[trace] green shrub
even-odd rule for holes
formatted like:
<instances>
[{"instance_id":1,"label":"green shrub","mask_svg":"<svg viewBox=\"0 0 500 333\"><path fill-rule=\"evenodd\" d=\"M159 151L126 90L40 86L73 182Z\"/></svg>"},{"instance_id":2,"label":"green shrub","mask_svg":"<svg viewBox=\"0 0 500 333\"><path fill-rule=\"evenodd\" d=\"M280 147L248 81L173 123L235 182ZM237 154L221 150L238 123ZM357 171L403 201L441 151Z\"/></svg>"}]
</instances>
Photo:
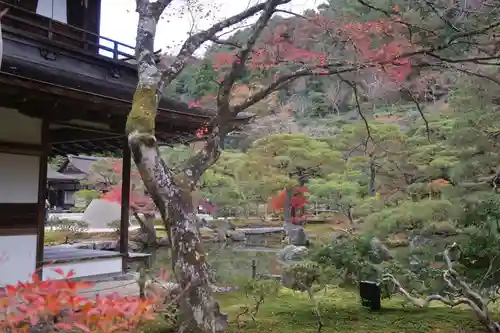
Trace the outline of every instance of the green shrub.
<instances>
[{"instance_id":1,"label":"green shrub","mask_svg":"<svg viewBox=\"0 0 500 333\"><path fill-rule=\"evenodd\" d=\"M458 210L449 200L423 200L418 202L408 201L402 203L396 207L384 209L367 217L365 221L368 226L380 236L384 238L391 233L404 232L411 230L421 230L428 227L432 223L443 221L454 221L457 216Z\"/></svg>"},{"instance_id":2,"label":"green shrub","mask_svg":"<svg viewBox=\"0 0 500 333\"><path fill-rule=\"evenodd\" d=\"M72 208L72 211L85 211L86 207L89 205L92 200L97 199L101 197L101 192L97 190L91 190L83 189L85 190L80 190L76 192L75 191L74 198L76 206Z\"/></svg>"}]
</instances>

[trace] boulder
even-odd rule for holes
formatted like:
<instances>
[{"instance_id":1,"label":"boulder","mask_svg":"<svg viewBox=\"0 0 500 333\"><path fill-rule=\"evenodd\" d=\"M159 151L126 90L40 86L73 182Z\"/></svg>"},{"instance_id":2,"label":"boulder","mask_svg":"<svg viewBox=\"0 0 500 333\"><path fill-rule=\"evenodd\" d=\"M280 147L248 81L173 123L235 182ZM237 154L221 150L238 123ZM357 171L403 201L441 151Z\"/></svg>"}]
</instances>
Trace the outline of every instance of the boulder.
<instances>
[{"instance_id":1,"label":"boulder","mask_svg":"<svg viewBox=\"0 0 500 333\"><path fill-rule=\"evenodd\" d=\"M290 229L288 232L289 244L297 246L306 246L308 245L308 241L307 236L304 230L304 228L300 227L296 227L298 228Z\"/></svg>"},{"instance_id":2,"label":"boulder","mask_svg":"<svg viewBox=\"0 0 500 333\"><path fill-rule=\"evenodd\" d=\"M301 260L308 254L308 250L306 246L302 246L289 245L287 246L277 253L277 256L278 260L285 261L283 262Z\"/></svg>"},{"instance_id":3,"label":"boulder","mask_svg":"<svg viewBox=\"0 0 500 333\"><path fill-rule=\"evenodd\" d=\"M410 239L410 243L409 244L410 248L416 248L421 246L428 245L432 243L432 241L431 239L420 235L416 235Z\"/></svg>"}]
</instances>

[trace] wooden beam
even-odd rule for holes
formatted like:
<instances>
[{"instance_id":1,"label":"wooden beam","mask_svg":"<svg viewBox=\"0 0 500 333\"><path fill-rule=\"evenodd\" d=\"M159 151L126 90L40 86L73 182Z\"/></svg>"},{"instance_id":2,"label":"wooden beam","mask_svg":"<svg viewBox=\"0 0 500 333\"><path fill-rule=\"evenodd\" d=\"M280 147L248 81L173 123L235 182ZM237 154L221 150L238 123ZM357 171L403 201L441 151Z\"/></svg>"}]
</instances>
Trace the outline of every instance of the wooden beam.
<instances>
[{"instance_id":1,"label":"wooden beam","mask_svg":"<svg viewBox=\"0 0 500 333\"><path fill-rule=\"evenodd\" d=\"M120 250L122 257L123 272L125 272L127 268L128 248L129 225L129 221L130 215L129 216L130 204L131 176L131 153L128 144L127 138L124 139L122 158L122 196L121 209L120 232Z\"/></svg>"},{"instance_id":2,"label":"wooden beam","mask_svg":"<svg viewBox=\"0 0 500 333\"><path fill-rule=\"evenodd\" d=\"M41 140L43 149L39 159L38 205L38 225L37 236L36 259L36 266L39 277L42 278L43 270L43 263L45 220L45 203L47 192L47 177L48 157L48 153L50 149L48 139L49 123L46 119L42 119L42 135Z\"/></svg>"},{"instance_id":3,"label":"wooden beam","mask_svg":"<svg viewBox=\"0 0 500 333\"><path fill-rule=\"evenodd\" d=\"M23 155L28 155L41 156L44 150L43 145L13 142L5 141L0 141L0 153L16 154Z\"/></svg>"}]
</instances>

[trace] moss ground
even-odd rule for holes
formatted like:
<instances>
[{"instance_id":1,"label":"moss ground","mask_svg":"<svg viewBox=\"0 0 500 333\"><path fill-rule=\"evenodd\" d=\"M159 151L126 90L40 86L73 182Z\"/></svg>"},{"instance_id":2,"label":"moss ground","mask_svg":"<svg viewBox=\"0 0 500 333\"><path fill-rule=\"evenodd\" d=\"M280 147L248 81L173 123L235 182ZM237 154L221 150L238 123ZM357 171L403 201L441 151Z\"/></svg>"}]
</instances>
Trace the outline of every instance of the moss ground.
<instances>
[{"instance_id":1,"label":"moss ground","mask_svg":"<svg viewBox=\"0 0 500 333\"><path fill-rule=\"evenodd\" d=\"M451 309L436 305L428 309L419 309L402 306L402 301L398 298L383 301L383 310L374 312L360 306L356 293L334 290L328 290L326 295L317 294L324 325L322 333L352 332L369 333L426 333L430 332L449 333L464 332L471 333L485 331L468 309ZM285 333L296 332L305 333L317 331L317 318L314 313L314 304L305 295L287 290L282 290L277 298L266 300L254 322L249 318L242 318L239 323L235 322L235 318L247 302L246 298L238 293L218 295L219 300L223 311L228 313L231 323L228 332L249 333ZM149 326L145 333L162 333L168 331L163 322L159 321Z\"/></svg>"}]
</instances>

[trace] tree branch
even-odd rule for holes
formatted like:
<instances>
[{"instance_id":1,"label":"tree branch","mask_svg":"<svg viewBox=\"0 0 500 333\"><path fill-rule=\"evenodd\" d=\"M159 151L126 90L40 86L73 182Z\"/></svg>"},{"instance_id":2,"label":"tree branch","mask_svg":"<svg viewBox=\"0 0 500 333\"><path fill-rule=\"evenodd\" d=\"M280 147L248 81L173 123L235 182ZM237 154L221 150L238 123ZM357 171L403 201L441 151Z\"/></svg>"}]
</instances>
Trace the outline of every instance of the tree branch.
<instances>
[{"instance_id":1,"label":"tree branch","mask_svg":"<svg viewBox=\"0 0 500 333\"><path fill-rule=\"evenodd\" d=\"M442 15L439 12L432 2L425 0L424 2L446 25L456 32L457 32L461 33L462 31L456 27L448 20Z\"/></svg>"},{"instance_id":2,"label":"tree branch","mask_svg":"<svg viewBox=\"0 0 500 333\"><path fill-rule=\"evenodd\" d=\"M220 155L220 144L221 138L219 125L215 124L210 134L206 139L203 148L193 156L186 161L183 171L189 181L189 185L193 191L194 190L200 178L206 170L216 162Z\"/></svg>"},{"instance_id":3,"label":"tree branch","mask_svg":"<svg viewBox=\"0 0 500 333\"><path fill-rule=\"evenodd\" d=\"M221 45L230 46L234 48L242 48L242 45L239 44L235 42L231 42L227 40L223 40L213 37L215 38L211 38L208 40L214 43L214 44Z\"/></svg>"},{"instance_id":4,"label":"tree branch","mask_svg":"<svg viewBox=\"0 0 500 333\"><path fill-rule=\"evenodd\" d=\"M417 99L409 89L401 85L401 89L407 93L414 103L421 117L424 122L426 130L427 138L429 142L430 144L431 142L431 134L429 126L429 123L424 114L421 106Z\"/></svg>"},{"instance_id":5,"label":"tree branch","mask_svg":"<svg viewBox=\"0 0 500 333\"><path fill-rule=\"evenodd\" d=\"M460 277L453 267L453 263L450 257L450 251L460 251L459 246L455 243L444 251L443 256L445 262L446 268L443 273L443 279L452 290L461 294L456 298L448 298L437 294L429 296L423 300L413 297L401 284L393 274L384 274L381 280L392 282L398 291L411 303L418 307L425 308L429 306L431 302L438 301L451 307L463 304L470 307L480 322L492 333L496 333L500 332L500 326L498 322L492 320L489 314L488 303L464 281Z\"/></svg>"},{"instance_id":6,"label":"tree branch","mask_svg":"<svg viewBox=\"0 0 500 333\"><path fill-rule=\"evenodd\" d=\"M324 66L308 66L288 74L281 75L272 83L265 87L260 89L239 104L231 107L231 114L237 114L257 103L273 92L282 88L287 84L298 78L308 76L322 76L333 75L341 73L353 72L359 69L359 67L354 67L341 68L344 63L337 63ZM333 70L334 68L340 68L342 69Z\"/></svg>"},{"instance_id":7,"label":"tree branch","mask_svg":"<svg viewBox=\"0 0 500 333\"><path fill-rule=\"evenodd\" d=\"M237 60L233 62L230 70L224 77L217 95L218 115L218 124L224 133L225 130L225 124L231 116L230 103L230 94L235 82L240 76L245 68L246 64L251 52L262 32L271 18L276 8L281 2L283 0L270 0L266 2L261 14L252 30L253 30L246 43L237 54Z\"/></svg>"},{"instance_id":8,"label":"tree branch","mask_svg":"<svg viewBox=\"0 0 500 333\"><path fill-rule=\"evenodd\" d=\"M265 2L257 4L247 9L240 13L230 17L215 24L210 28L190 36L184 43L174 61L171 65L164 69L163 78L164 84L168 84L173 81L186 65L188 59L201 45L215 37L217 33L242 21L252 16L265 9L270 2L275 2L277 6L288 3L292 0L269 0Z\"/></svg>"},{"instance_id":9,"label":"tree branch","mask_svg":"<svg viewBox=\"0 0 500 333\"><path fill-rule=\"evenodd\" d=\"M339 77L341 81L347 84L352 90L354 94L356 104L356 108L358 113L362 119L364 123L367 134L367 135L366 139L364 143L365 147L365 155L368 148L368 144L371 139L373 142L373 136L372 138L370 127L367 119L364 115L361 108L359 95L357 87L355 83L344 79L340 74L336 75Z\"/></svg>"}]
</instances>

